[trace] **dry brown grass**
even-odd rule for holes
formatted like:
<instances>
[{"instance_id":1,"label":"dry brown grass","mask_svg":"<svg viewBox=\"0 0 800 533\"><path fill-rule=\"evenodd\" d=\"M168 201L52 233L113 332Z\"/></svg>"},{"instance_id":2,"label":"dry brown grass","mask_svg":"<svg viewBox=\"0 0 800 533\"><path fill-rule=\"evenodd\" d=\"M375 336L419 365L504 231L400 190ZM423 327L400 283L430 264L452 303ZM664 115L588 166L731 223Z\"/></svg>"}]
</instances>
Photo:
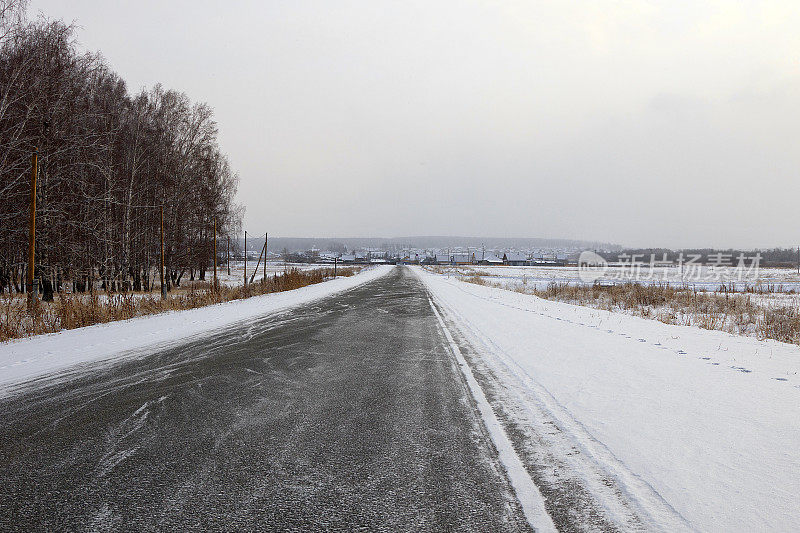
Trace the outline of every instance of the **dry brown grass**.
<instances>
[{"instance_id":1,"label":"dry brown grass","mask_svg":"<svg viewBox=\"0 0 800 533\"><path fill-rule=\"evenodd\" d=\"M474 274L460 278L462 280L471 283L481 285L487 285L490 283L485 280L481 274L475 273Z\"/></svg>"},{"instance_id":2,"label":"dry brown grass","mask_svg":"<svg viewBox=\"0 0 800 533\"><path fill-rule=\"evenodd\" d=\"M0 341L53 332L159 313L169 311L190 309L270 293L295 289L327 280L333 277L333 269L326 268L303 271L293 268L260 282L255 282L246 286L229 287L221 286L213 293L209 282L196 283L185 290L177 291L164 300L157 296L130 293L77 295L65 294L56 296L55 301L50 303L39 302L29 313L23 299L4 296L0 300ZM347 277L356 274L360 268L338 268L336 276Z\"/></svg>"}]
</instances>

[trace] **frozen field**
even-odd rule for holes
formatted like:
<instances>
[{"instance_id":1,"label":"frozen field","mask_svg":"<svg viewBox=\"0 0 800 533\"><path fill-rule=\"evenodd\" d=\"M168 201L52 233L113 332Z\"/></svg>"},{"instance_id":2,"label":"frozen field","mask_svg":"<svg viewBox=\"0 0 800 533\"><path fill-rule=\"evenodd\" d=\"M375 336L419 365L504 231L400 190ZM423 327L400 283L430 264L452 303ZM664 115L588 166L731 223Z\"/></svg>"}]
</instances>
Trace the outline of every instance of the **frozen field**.
<instances>
[{"instance_id":1,"label":"frozen field","mask_svg":"<svg viewBox=\"0 0 800 533\"><path fill-rule=\"evenodd\" d=\"M591 287L596 281L586 278L577 267L478 266L427 267L430 271L452 278L539 296L551 300L615 311L658 320L670 324L689 325L763 338L771 338L786 342L800 343L795 309L800 308L800 278L796 270L781 268L762 268L741 276L742 281L732 281L722 276L723 272L707 267L698 268L691 277L682 274L678 268L656 268L647 276L633 276L631 270L612 266L596 282L606 287L616 286L622 289L611 296L611 291L602 292L586 291L582 293L568 290L569 287ZM625 283L659 286L644 301L623 295ZM687 288L701 293L696 295L682 291L670 293L660 291L664 285L679 289Z\"/></svg>"},{"instance_id":2,"label":"frozen field","mask_svg":"<svg viewBox=\"0 0 800 533\"><path fill-rule=\"evenodd\" d=\"M632 269L615 266L609 266L603 275L596 278L599 283L622 283L633 281L644 283L667 283L673 285L684 285L701 290L717 291L723 283L733 283L739 291L747 287L760 287L765 290L800 293L800 276L795 269L777 268L761 268L756 271L717 268L706 266L680 269L676 266ZM445 274L469 276L477 274L483 276L486 281L499 283L512 288L517 285L522 285L543 289L551 282L575 284L592 284L582 279L577 266L554 267L544 266L498 266L470 265L468 266L439 266L434 268Z\"/></svg>"},{"instance_id":3,"label":"frozen field","mask_svg":"<svg viewBox=\"0 0 800 533\"><path fill-rule=\"evenodd\" d=\"M227 266L218 267L218 280L222 283L229 286L241 285L243 283L245 270L243 261L231 261L230 275L227 274ZM281 273L286 269L312 270L322 268L333 268L333 264L288 263L283 261L269 261L266 265L266 272L267 276ZM247 260L247 275L249 281L255 271L255 276L254 281L260 281L264 276L264 263L259 264L254 260ZM213 279L213 271L208 271L206 275L208 280ZM344 268L341 264L337 268Z\"/></svg>"}]
</instances>

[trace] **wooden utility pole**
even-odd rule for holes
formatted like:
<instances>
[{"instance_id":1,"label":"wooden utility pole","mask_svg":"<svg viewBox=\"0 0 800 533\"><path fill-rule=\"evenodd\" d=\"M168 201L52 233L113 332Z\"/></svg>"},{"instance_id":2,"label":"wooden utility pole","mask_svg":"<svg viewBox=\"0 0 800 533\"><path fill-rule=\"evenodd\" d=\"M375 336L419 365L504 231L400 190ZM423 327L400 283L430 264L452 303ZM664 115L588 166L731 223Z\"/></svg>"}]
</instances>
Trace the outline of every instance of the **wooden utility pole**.
<instances>
[{"instance_id":1,"label":"wooden utility pole","mask_svg":"<svg viewBox=\"0 0 800 533\"><path fill-rule=\"evenodd\" d=\"M247 233L248 232L244 231L244 285L247 285L247 271L246 267L247 259Z\"/></svg>"},{"instance_id":2,"label":"wooden utility pole","mask_svg":"<svg viewBox=\"0 0 800 533\"><path fill-rule=\"evenodd\" d=\"M336 278L337 274L337 267L338 257L334 257L334 278Z\"/></svg>"},{"instance_id":3,"label":"wooden utility pole","mask_svg":"<svg viewBox=\"0 0 800 533\"><path fill-rule=\"evenodd\" d=\"M213 274L213 291L217 291L217 250L216 227L216 217L214 217L213 228L214 233L213 246L213 252L214 256L213 261L213 265L214 269Z\"/></svg>"},{"instance_id":4,"label":"wooden utility pole","mask_svg":"<svg viewBox=\"0 0 800 533\"><path fill-rule=\"evenodd\" d=\"M266 245L266 241L265 244L260 252L258 259L257 264L254 269L252 274L251 274L249 282L252 284L253 283L258 270L261 265L261 260L263 255L266 262L266 255L265 251Z\"/></svg>"},{"instance_id":5,"label":"wooden utility pole","mask_svg":"<svg viewBox=\"0 0 800 533\"><path fill-rule=\"evenodd\" d=\"M160 281L161 295L162 299L167 299L167 292L165 283L164 260L164 210L163 205L160 208Z\"/></svg>"},{"instance_id":6,"label":"wooden utility pole","mask_svg":"<svg viewBox=\"0 0 800 533\"><path fill-rule=\"evenodd\" d=\"M266 283L267 269L267 249L268 235L268 231L265 235L264 256L263 278L263 282Z\"/></svg>"},{"instance_id":7,"label":"wooden utility pole","mask_svg":"<svg viewBox=\"0 0 800 533\"><path fill-rule=\"evenodd\" d=\"M38 148L34 148L31 160L30 199L29 228L29 254L27 282L28 298L28 309L32 307L38 298L38 286L34 277L35 271L35 231L37 179L38 161Z\"/></svg>"},{"instance_id":8,"label":"wooden utility pole","mask_svg":"<svg viewBox=\"0 0 800 533\"><path fill-rule=\"evenodd\" d=\"M226 255L227 273L229 277L230 275L230 238L228 234L227 238L226 251Z\"/></svg>"}]
</instances>

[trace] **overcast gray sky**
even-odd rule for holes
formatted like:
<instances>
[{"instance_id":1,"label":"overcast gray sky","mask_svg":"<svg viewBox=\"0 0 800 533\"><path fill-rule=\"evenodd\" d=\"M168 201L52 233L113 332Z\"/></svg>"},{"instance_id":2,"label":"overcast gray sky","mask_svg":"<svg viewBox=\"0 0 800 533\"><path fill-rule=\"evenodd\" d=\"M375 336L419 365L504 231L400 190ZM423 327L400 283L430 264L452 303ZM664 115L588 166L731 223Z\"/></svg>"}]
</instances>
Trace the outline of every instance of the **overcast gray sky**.
<instances>
[{"instance_id":1,"label":"overcast gray sky","mask_svg":"<svg viewBox=\"0 0 800 533\"><path fill-rule=\"evenodd\" d=\"M448 235L552 237L605 240L629 245L696 246L753 246L796 245L800 239L800 17L799 1L471 1L467 0L381 1L139 1L33 0L29 12L77 22L81 47L101 52L134 92L160 82L214 107L224 149L241 176L239 200L247 206L246 229L283 236L373 236Z\"/></svg>"}]
</instances>

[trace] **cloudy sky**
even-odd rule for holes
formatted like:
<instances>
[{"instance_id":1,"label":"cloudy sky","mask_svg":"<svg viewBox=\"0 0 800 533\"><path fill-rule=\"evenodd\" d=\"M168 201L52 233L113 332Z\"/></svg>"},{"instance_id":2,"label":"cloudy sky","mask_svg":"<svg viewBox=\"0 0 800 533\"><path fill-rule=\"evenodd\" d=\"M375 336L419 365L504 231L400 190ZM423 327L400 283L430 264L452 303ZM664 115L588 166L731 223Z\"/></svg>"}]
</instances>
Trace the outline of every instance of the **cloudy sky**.
<instances>
[{"instance_id":1,"label":"cloudy sky","mask_svg":"<svg viewBox=\"0 0 800 533\"><path fill-rule=\"evenodd\" d=\"M221 144L241 176L239 200L247 206L246 229L283 236L373 236L450 235L578 238L657 246L743 246L797 245L800 239L800 11L799 1L593 1L347 0L250 2L33 0L29 12L77 22L81 47L100 51L135 91L158 82L213 105L221 132Z\"/></svg>"}]
</instances>

